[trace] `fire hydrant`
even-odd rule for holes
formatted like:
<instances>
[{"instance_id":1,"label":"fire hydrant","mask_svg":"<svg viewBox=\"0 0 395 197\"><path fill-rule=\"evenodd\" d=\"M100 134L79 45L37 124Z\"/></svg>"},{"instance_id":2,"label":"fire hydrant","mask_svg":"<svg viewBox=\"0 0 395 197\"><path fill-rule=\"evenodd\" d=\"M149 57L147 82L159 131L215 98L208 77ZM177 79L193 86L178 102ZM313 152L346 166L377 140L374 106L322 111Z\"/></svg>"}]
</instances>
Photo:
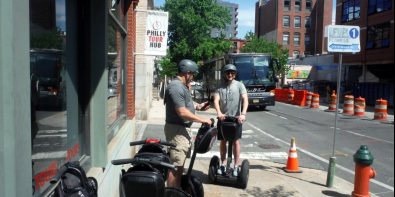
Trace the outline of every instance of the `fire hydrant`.
<instances>
[{"instance_id":1,"label":"fire hydrant","mask_svg":"<svg viewBox=\"0 0 395 197\"><path fill-rule=\"evenodd\" d=\"M366 145L361 145L359 150L354 154L355 170L354 186L354 190L352 193L352 197L370 197L369 190L369 183L370 179L375 177L376 173L374 169L370 167L372 164L374 159L371 153Z\"/></svg>"}]
</instances>

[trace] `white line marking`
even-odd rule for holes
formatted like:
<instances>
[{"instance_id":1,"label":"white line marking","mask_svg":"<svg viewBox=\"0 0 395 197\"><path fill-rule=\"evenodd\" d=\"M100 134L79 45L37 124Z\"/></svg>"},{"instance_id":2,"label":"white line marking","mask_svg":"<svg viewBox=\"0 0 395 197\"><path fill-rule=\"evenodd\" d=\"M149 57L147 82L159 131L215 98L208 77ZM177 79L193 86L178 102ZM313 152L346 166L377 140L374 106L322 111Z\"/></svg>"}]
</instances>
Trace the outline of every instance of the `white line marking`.
<instances>
[{"instance_id":1,"label":"white line marking","mask_svg":"<svg viewBox=\"0 0 395 197\"><path fill-rule=\"evenodd\" d=\"M290 146L290 143L284 141L278 138L277 138L270 134L265 132L259 128L252 124L248 122L245 123L248 124L250 126L263 134L272 138L289 146ZM328 160L318 156L308 151L301 148L298 148L298 150L318 160L327 164L329 164ZM394 191L394 187L388 185L373 179L370 179L371 182L376 184L389 190ZM347 168L340 165L336 164L336 168L340 169L353 175L355 175L354 171L347 169Z\"/></svg>"},{"instance_id":2,"label":"white line marking","mask_svg":"<svg viewBox=\"0 0 395 197\"><path fill-rule=\"evenodd\" d=\"M67 129L62 129L58 130L40 130L39 129L38 134L49 134L58 133L67 132Z\"/></svg>"},{"instance_id":3,"label":"white line marking","mask_svg":"<svg viewBox=\"0 0 395 197\"><path fill-rule=\"evenodd\" d=\"M240 154L240 158L243 159L265 160L278 159L286 159L288 158L288 154L284 152L245 152ZM204 154L197 154L197 156L195 157L202 158L211 158L214 156L219 156L220 155L218 151L210 151Z\"/></svg>"},{"instance_id":4,"label":"white line marking","mask_svg":"<svg viewBox=\"0 0 395 197\"><path fill-rule=\"evenodd\" d=\"M264 112L267 114L277 117L287 120L287 118L273 113L269 112Z\"/></svg>"},{"instance_id":5,"label":"white line marking","mask_svg":"<svg viewBox=\"0 0 395 197\"><path fill-rule=\"evenodd\" d=\"M56 134L52 135L37 135L36 138L50 138L57 137L66 138L67 136L67 134Z\"/></svg>"},{"instance_id":6,"label":"white line marking","mask_svg":"<svg viewBox=\"0 0 395 197\"><path fill-rule=\"evenodd\" d=\"M252 134L255 132L252 130L243 130L242 133L245 134Z\"/></svg>"},{"instance_id":7,"label":"white line marking","mask_svg":"<svg viewBox=\"0 0 395 197\"><path fill-rule=\"evenodd\" d=\"M32 159L36 160L41 159L54 159L65 158L66 156L66 151L55 151L53 152L38 153L33 155L32 154Z\"/></svg>"},{"instance_id":8,"label":"white line marking","mask_svg":"<svg viewBox=\"0 0 395 197\"><path fill-rule=\"evenodd\" d=\"M344 130L337 128L337 130L342 131L355 135L362 137L363 137L379 141L391 144L394 144L394 142L389 141L373 137L372 137L358 133L352 131ZM329 127L332 129L335 127Z\"/></svg>"}]
</instances>

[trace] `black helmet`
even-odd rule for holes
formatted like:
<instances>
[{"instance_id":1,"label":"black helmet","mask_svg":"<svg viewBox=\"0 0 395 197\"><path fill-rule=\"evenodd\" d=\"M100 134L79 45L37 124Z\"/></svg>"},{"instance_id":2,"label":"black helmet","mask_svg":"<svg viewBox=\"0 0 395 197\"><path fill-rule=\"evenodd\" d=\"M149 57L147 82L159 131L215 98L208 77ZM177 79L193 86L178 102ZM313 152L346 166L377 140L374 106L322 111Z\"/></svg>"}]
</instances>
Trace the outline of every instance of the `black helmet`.
<instances>
[{"instance_id":1,"label":"black helmet","mask_svg":"<svg viewBox=\"0 0 395 197\"><path fill-rule=\"evenodd\" d=\"M231 64L228 64L223 67L223 72L229 71L233 71L237 72L237 69L235 65Z\"/></svg>"},{"instance_id":2,"label":"black helmet","mask_svg":"<svg viewBox=\"0 0 395 197\"><path fill-rule=\"evenodd\" d=\"M193 61L188 59L183 59L185 60L180 61L178 65L178 72L181 73L185 73L189 72L196 73L198 72L198 68L197 64Z\"/></svg>"}]
</instances>

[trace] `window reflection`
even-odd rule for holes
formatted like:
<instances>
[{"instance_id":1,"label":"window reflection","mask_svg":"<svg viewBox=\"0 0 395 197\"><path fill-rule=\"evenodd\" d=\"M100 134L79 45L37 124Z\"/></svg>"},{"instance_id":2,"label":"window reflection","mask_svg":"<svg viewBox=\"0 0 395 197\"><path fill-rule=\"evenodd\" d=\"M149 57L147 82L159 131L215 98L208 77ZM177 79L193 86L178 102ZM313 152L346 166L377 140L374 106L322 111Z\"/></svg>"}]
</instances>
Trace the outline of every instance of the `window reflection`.
<instances>
[{"instance_id":1,"label":"window reflection","mask_svg":"<svg viewBox=\"0 0 395 197\"><path fill-rule=\"evenodd\" d=\"M107 67L108 71L108 78L107 101L107 127L110 128L123 113L123 105L122 101L124 92L123 83L123 68L124 62L123 57L123 51L122 40L125 38L121 34L116 23L113 21L118 19L115 19L110 17L109 15L108 36L108 63ZM118 9L113 8L112 11L116 17L115 13Z\"/></svg>"},{"instance_id":2,"label":"window reflection","mask_svg":"<svg viewBox=\"0 0 395 197\"><path fill-rule=\"evenodd\" d=\"M67 87L66 82L67 66L65 57L66 29L65 0L30 0L30 59L31 93L31 105L32 161L34 196L41 196L49 187L49 181L55 174L60 166L69 160L78 160L80 157L80 145L77 131L70 131L67 127L67 104L66 93Z\"/></svg>"}]
</instances>

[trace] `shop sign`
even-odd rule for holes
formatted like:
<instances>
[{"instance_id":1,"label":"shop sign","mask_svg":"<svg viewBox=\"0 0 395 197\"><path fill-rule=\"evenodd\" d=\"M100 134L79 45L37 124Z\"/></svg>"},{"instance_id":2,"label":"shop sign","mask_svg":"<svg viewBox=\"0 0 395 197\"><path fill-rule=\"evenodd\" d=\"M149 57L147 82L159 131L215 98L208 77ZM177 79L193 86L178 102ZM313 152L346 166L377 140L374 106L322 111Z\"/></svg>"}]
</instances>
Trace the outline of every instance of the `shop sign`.
<instances>
[{"instance_id":1,"label":"shop sign","mask_svg":"<svg viewBox=\"0 0 395 197\"><path fill-rule=\"evenodd\" d=\"M168 35L168 12L154 11L147 11L147 20L145 36L145 49L144 53L147 55L151 55L164 56L166 55Z\"/></svg>"}]
</instances>

